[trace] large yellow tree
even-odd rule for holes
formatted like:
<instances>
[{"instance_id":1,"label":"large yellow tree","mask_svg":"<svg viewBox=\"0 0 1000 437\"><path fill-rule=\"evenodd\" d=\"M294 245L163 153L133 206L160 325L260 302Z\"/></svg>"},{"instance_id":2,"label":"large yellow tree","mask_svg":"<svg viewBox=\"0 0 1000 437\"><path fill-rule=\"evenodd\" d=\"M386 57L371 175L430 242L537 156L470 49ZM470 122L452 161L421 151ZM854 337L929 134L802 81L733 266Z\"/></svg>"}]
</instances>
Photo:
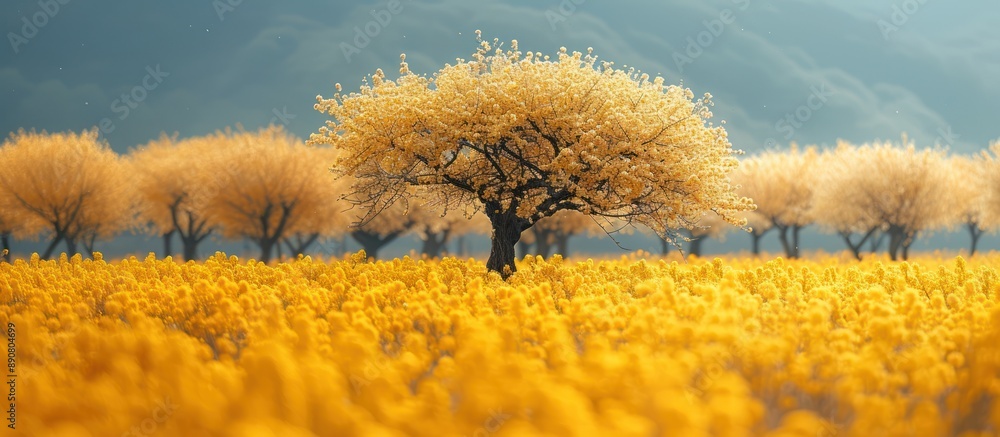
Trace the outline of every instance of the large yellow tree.
<instances>
[{"instance_id":1,"label":"large yellow tree","mask_svg":"<svg viewBox=\"0 0 1000 437\"><path fill-rule=\"evenodd\" d=\"M49 235L50 242L43 254L43 258L50 258L58 245L64 241L69 255L78 254L78 245L82 244L86 250L93 252L95 240L109 238L135 224L135 196L125 163L104 141L99 140L96 130L64 133L28 132L22 130L11 135L0 147L0 189L4 193L0 198L7 199L4 209L13 208L5 217L22 217L14 221L28 227L20 230L25 236L36 235L42 222Z\"/></svg>"},{"instance_id":2,"label":"large yellow tree","mask_svg":"<svg viewBox=\"0 0 1000 437\"><path fill-rule=\"evenodd\" d=\"M315 107L333 118L310 138L312 143L329 143L343 152L335 167L342 173L356 178L354 202L371 205L376 212L408 195L415 186L450 207L480 203L492 226L492 245L487 267L505 277L514 271L514 248L522 233L543 218L565 210L644 224L663 236L691 225L705 213L717 214L735 224L740 211L751 209L753 203L734 194L728 175L739 164L724 128L710 124L710 96L695 100L690 89L665 85L664 79L617 68L591 54L560 50L554 58L533 52L521 52L515 40L506 51L498 43L482 41L470 60L461 59L428 77L411 72L403 57L398 80L391 80L379 69L359 91L344 95L339 92L329 99L318 97Z\"/></svg>"},{"instance_id":3,"label":"large yellow tree","mask_svg":"<svg viewBox=\"0 0 1000 437\"><path fill-rule=\"evenodd\" d=\"M330 191L333 183L325 160L332 159L329 153L307 145L278 126L271 126L257 131L231 130L221 133L215 141L216 153L221 154L214 169L217 186L209 199L210 213L218 218L222 234L229 238L248 238L261 249L260 261L267 262L278 252L283 241L294 242L296 234L304 240L309 240L312 234L326 234L347 224L346 216L339 211L336 196Z\"/></svg>"}]
</instances>

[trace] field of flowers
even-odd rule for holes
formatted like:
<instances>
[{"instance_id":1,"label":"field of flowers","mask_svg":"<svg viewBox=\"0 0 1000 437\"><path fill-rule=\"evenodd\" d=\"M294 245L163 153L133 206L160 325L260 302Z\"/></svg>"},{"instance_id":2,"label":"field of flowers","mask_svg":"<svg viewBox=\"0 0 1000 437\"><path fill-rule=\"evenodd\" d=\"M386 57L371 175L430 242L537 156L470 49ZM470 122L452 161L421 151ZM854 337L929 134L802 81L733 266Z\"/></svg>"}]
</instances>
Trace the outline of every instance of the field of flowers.
<instances>
[{"instance_id":1,"label":"field of flowers","mask_svg":"<svg viewBox=\"0 0 1000 437\"><path fill-rule=\"evenodd\" d=\"M367 262L362 252L341 261L321 262L307 258L271 266L218 254L202 263L134 258L116 261L70 259L0 263L0 322L8 330L8 357L15 357L16 426L12 434L48 436L308 436L313 435L426 436L611 436L821 436L998 435L1000 421L1000 257L924 258L906 263L828 258L806 261L731 259L578 261L529 258L519 262L518 272L505 283L478 261L456 259Z\"/></svg>"}]
</instances>

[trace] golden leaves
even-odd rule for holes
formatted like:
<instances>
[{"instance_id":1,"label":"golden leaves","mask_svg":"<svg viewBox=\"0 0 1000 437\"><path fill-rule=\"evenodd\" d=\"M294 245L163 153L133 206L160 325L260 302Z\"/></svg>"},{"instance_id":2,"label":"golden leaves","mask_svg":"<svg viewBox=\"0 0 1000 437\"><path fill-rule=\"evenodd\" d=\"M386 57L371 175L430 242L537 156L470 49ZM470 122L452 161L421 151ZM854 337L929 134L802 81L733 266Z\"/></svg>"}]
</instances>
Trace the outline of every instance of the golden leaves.
<instances>
[{"instance_id":1,"label":"golden leaves","mask_svg":"<svg viewBox=\"0 0 1000 437\"><path fill-rule=\"evenodd\" d=\"M387 193L404 193L403 185L422 185L443 204L454 205L491 201L505 210L516 206L516 216L534 221L551 213L550 205L612 216L629 215L661 232L693 222L705 214L718 214L733 224L741 223L736 214L750 205L734 194L727 176L738 164L724 129L706 124L711 115L711 95L695 101L691 89L665 85L663 79L630 69L616 69L612 63L600 62L589 48L586 54L561 48L554 59L532 52L522 53L514 40L506 51L498 40L486 41L479 37L480 45L471 60L446 65L429 78L410 71L401 55L401 77L391 81L380 69L356 92L319 100L315 108L333 118L309 139L312 144L328 143L342 152L341 171L356 178L361 186L385 186Z\"/></svg>"}]
</instances>

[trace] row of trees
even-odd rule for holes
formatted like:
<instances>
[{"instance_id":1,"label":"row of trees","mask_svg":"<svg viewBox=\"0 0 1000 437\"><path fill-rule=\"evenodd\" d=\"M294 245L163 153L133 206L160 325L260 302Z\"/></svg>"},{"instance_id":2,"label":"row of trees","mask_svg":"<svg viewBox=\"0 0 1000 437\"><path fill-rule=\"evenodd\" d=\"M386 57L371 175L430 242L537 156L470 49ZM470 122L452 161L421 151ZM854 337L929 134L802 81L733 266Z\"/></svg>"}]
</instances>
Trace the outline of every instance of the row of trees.
<instances>
[{"instance_id":1,"label":"row of trees","mask_svg":"<svg viewBox=\"0 0 1000 437\"><path fill-rule=\"evenodd\" d=\"M304 254L320 239L351 237L372 256L401 236L414 233L422 242L421 252L432 257L443 255L450 240L472 234L486 234L490 226L484 215L453 211L443 212L418 201L394 204L361 226L350 226L368 212L341 200L352 184L348 178L336 179L327 171L337 152L329 148L309 146L275 126L254 132L230 130L184 139L165 135L120 157L92 132L73 133L15 132L0 148L0 219L0 229L5 259L10 260L11 238L32 239L44 235L50 240L41 256L49 259L61 243L70 255L83 251L93 254L95 243L129 231L162 236L164 256L175 254L174 242L180 242L179 252L185 260L198 259L199 245L213 235L229 239L249 239L259 247L261 260L269 260L276 254ZM523 250L549 256L554 248L566 254L569 236L601 230L592 219L577 212L567 211L542 221L526 240Z\"/></svg>"},{"instance_id":2,"label":"row of trees","mask_svg":"<svg viewBox=\"0 0 1000 437\"><path fill-rule=\"evenodd\" d=\"M95 242L130 230L163 236L163 255L174 254L173 241L179 241L183 259L197 259L199 245L210 236L253 240L265 262L275 255L306 253L319 239L352 237L372 256L404 234L414 234L422 241L421 252L433 257L444 254L447 243L468 234L488 234L490 225L485 215L471 211L443 211L415 198L386 207L359 226L352 225L372 211L353 206L342 198L352 191L352 179L331 177L326 164L337 160L335 149L309 146L275 126L252 132L233 129L185 139L165 135L121 157L98 140L95 132L49 134L22 131L11 136L0 149L0 232L4 251L10 248L10 238L49 238L43 257L50 257L62 242L69 254L94 251ZM935 230L964 228L970 235L969 253L974 255L981 235L1000 226L1000 142L974 156L949 154L939 149L918 149L904 137L901 143L879 142L855 146L841 141L834 150L820 151L814 147L767 151L744 159L732 176L740 194L754 199L758 209L743 213L749 222L752 253L758 254L763 236L775 233L787 257L798 257L801 250L799 235L803 228L813 225L839 236L858 259L866 244L872 250L885 245L891 259L905 258L918 235ZM564 210L542 219L520 236L520 253L569 254L568 240L575 235L602 235L609 230L630 230L624 224L602 223L580 212ZM675 240L661 239L663 253L682 241L687 241L686 252L700 255L702 242L738 228L708 214L689 229L681 230Z\"/></svg>"},{"instance_id":3,"label":"row of trees","mask_svg":"<svg viewBox=\"0 0 1000 437\"><path fill-rule=\"evenodd\" d=\"M866 242L874 251L887 240L887 252L893 260L907 258L911 246L919 235L941 229L953 230L962 227L968 231L971 239L969 253L974 254L983 232L1000 228L1000 143L994 143L987 149L974 156L951 154L940 148L917 148L905 135L899 143L883 142L855 145L840 141L833 150L819 151L813 147L801 150L793 145L789 151L768 151L744 160L733 176L734 182L740 185L739 192L754 199L758 209L748 214L754 253L759 253L759 242L764 235L774 229L787 257L798 257L800 252L799 232L811 224L839 236L858 260Z\"/></svg>"},{"instance_id":4,"label":"row of trees","mask_svg":"<svg viewBox=\"0 0 1000 437\"><path fill-rule=\"evenodd\" d=\"M45 235L49 242L41 257L50 258L61 243L71 256L83 250L93 254L95 242L129 231L162 235L165 255L174 254L172 242L179 241L184 260L197 259L199 245L212 235L230 239L250 239L260 248L260 259L267 262L276 254L303 254L320 239L350 235L371 255L403 234L415 233L424 241L423 252L438 257L452 236L487 230L482 216L470 220L458 212L445 214L417 202L396 205L379 213L378 218L359 227L349 226L365 213L340 199L352 182L347 178L335 179L327 168L335 159L334 149L310 146L276 126L257 131L229 130L183 139L165 135L122 156L112 151L93 131L74 133L16 132L0 146L0 224L4 256L9 262L11 238L30 239Z\"/></svg>"}]
</instances>

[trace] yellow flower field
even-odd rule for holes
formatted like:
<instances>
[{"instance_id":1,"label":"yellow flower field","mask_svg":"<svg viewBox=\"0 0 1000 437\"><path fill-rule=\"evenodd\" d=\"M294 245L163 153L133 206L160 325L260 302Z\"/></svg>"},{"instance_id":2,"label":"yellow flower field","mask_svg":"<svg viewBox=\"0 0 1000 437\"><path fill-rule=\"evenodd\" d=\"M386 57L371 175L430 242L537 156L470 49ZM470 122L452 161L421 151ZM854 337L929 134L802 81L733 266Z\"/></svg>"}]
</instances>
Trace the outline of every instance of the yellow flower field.
<instances>
[{"instance_id":1,"label":"yellow flower field","mask_svg":"<svg viewBox=\"0 0 1000 437\"><path fill-rule=\"evenodd\" d=\"M8 328L8 356L15 355L16 429L10 435L67 436L308 436L312 435L425 436L654 436L835 436L998 435L1000 425L1000 256L918 260L907 263L852 262L831 258L803 261L735 259L577 261L528 259L519 262L517 273L504 283L480 261L452 259L367 262L361 252L343 261L321 262L307 258L271 266L218 254L202 263L133 258L115 262L70 259L0 263L0 323Z\"/></svg>"}]
</instances>

